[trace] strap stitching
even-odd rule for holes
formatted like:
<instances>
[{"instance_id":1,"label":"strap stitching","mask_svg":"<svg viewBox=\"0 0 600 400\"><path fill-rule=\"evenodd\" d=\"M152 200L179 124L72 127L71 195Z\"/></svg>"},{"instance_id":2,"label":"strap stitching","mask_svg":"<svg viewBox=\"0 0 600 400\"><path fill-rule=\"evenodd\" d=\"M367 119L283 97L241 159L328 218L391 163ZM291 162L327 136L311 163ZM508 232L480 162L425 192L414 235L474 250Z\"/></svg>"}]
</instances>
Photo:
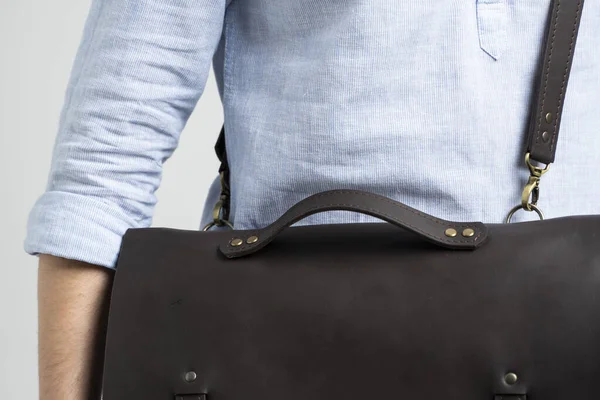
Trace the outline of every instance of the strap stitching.
<instances>
[{"instance_id":1,"label":"strap stitching","mask_svg":"<svg viewBox=\"0 0 600 400\"><path fill-rule=\"evenodd\" d=\"M453 240L453 239L435 235L427 232L413 225L403 221L389 214L373 208L364 207L354 204L331 203L333 204L327 204L315 206L306 211L312 211L323 207L334 206L343 206L359 208L377 213L390 219L398 224L410 227L424 236L440 242L451 244L472 244L476 243L483 233L483 229L477 229L478 235L469 240ZM263 248L255 245L244 244L238 247L229 249L226 251L231 254L234 254L242 252L248 249L258 249ZM272 237L274 232L289 224L289 219L288 219L269 230L268 237ZM456 227L481 227L475 224L451 224ZM244 237L251 236L256 233L261 232L260 231L251 231L250 236L248 233L244 234Z\"/></svg>"},{"instance_id":2,"label":"strap stitching","mask_svg":"<svg viewBox=\"0 0 600 400\"><path fill-rule=\"evenodd\" d=\"M411 208L399 202L394 201L384 197L365 192L342 190L334 192L324 193L318 194L313 197L314 199L323 197L332 196L340 194L357 195L368 197L391 204L393 206L401 208L414 214L429 220L439 225L445 226L449 224L462 227L470 225L468 224L462 223L455 223L439 219ZM371 211L377 212L383 215L386 215L384 213L376 209L368 209ZM322 204L309 209L309 211L322 207ZM329 204L326 206L333 206L338 203ZM358 208L358 205L351 205Z\"/></svg>"},{"instance_id":3,"label":"strap stitching","mask_svg":"<svg viewBox=\"0 0 600 400\"><path fill-rule=\"evenodd\" d=\"M394 206L399 207L414 214L430 220L440 225L444 225L452 222L448 221L445 221L411 208L404 204L387 198L385 197L365 192L356 191L348 190L340 190L333 193L323 193L315 195L314 198L324 197L339 194L359 195L376 199L376 200L385 202Z\"/></svg>"},{"instance_id":4,"label":"strap stitching","mask_svg":"<svg viewBox=\"0 0 600 400\"><path fill-rule=\"evenodd\" d=\"M471 243L477 241L481 234L481 230L478 228L478 235L470 240L455 240L448 238L434 235L423 230L415 226L393 216L393 215L386 213L374 208L365 207L354 204L331 203L333 204L322 204L306 210L311 211L321 208L326 208L331 206L350 207L359 208L367 211L371 211L386 217L395 222L402 225L405 225L414 229L425 236L433 238L448 243ZM286 226L289 222L289 218L268 231L276 231L282 226ZM457 224L449 223L455 227L471 227L478 226L475 224Z\"/></svg>"},{"instance_id":5,"label":"strap stitching","mask_svg":"<svg viewBox=\"0 0 600 400\"><path fill-rule=\"evenodd\" d=\"M557 140L558 126L559 120L561 116L561 112L563 104L565 85L570 65L572 64L575 36L577 28L577 24L579 20L579 16L581 9L582 2L583 1L579 0L574 23L573 28L570 45L569 51L561 85L561 90L557 106L556 117L554 125L554 130L551 143L551 151L553 151Z\"/></svg>"},{"instance_id":6,"label":"strap stitching","mask_svg":"<svg viewBox=\"0 0 600 400\"><path fill-rule=\"evenodd\" d=\"M330 203L332 204L318 205L307 209L307 211L313 211L320 208L335 206L361 208L367 211L374 212L386 217L395 222L409 227L420 233L424 236L448 244L463 244L476 243L483 233L480 223L456 223L442 220L420 212L400 203L387 198L364 192L343 190L338 191L313 195L313 199L342 194L359 195L373 198L379 201L382 201L398 207L443 226L450 225L458 228L469 227L479 227L477 236L469 240L456 240L431 234L413 225L403 221L389 214L374 208L364 207L354 204ZM254 245L249 245L243 244L242 246L235 248L226 247L227 253L234 254L242 252L250 248L253 249L261 248ZM268 236L273 236L272 232L276 231L289 224L290 218L287 218L278 224L268 229ZM250 233L257 233L261 230L255 230ZM288 212L294 209L295 206L288 210ZM248 236L247 232L244 236Z\"/></svg>"},{"instance_id":7,"label":"strap stitching","mask_svg":"<svg viewBox=\"0 0 600 400\"><path fill-rule=\"evenodd\" d=\"M540 143L539 142L542 123L542 116L544 112L547 90L548 79L550 67L551 65L554 46L556 29L557 29L558 17L560 9L560 0L556 0L557 5L552 34L550 41L550 48L548 58L548 63L546 67L546 71L544 79L544 88L542 98L542 104L539 115L538 122L538 127L536 135L536 144Z\"/></svg>"}]
</instances>

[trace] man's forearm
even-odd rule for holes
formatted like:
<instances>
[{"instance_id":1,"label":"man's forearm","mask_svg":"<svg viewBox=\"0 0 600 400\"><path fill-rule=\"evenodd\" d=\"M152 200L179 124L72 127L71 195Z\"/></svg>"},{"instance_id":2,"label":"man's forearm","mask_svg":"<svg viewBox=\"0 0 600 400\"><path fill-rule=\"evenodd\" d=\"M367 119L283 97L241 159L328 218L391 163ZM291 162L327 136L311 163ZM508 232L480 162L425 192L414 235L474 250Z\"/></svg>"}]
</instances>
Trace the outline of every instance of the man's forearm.
<instances>
[{"instance_id":1,"label":"man's forearm","mask_svg":"<svg viewBox=\"0 0 600 400\"><path fill-rule=\"evenodd\" d=\"M112 283L112 272L106 268L47 255L41 255L38 274L39 344L39 382L40 400L68 400L99 399L110 288Z\"/></svg>"}]
</instances>

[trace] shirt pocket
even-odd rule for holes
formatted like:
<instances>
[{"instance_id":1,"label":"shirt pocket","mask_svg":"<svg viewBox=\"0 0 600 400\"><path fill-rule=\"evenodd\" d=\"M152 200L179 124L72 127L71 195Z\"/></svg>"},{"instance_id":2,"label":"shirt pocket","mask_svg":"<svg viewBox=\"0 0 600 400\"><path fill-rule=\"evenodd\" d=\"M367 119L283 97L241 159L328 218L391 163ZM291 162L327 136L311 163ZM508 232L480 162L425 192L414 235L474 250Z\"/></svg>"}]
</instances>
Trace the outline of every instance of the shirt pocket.
<instances>
[{"instance_id":1,"label":"shirt pocket","mask_svg":"<svg viewBox=\"0 0 600 400\"><path fill-rule=\"evenodd\" d=\"M508 9L507 0L476 0L476 10L479 41L481 49L497 61L505 49L507 44L507 37Z\"/></svg>"}]
</instances>

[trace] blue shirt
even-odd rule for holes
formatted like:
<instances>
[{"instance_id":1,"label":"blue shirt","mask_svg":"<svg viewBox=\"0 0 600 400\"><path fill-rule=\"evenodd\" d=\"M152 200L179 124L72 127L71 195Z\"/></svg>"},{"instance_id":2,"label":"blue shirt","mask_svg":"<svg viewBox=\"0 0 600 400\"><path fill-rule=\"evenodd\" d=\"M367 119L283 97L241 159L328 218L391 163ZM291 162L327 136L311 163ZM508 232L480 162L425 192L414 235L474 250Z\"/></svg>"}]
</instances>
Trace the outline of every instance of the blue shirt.
<instances>
[{"instance_id":1,"label":"blue shirt","mask_svg":"<svg viewBox=\"0 0 600 400\"><path fill-rule=\"evenodd\" d=\"M351 187L381 194L441 218L499 223L518 201L528 175L522 159L529 110L547 24L550 0L351 0L93 0L66 94L47 187L30 212L25 250L32 254L46 253L114 268L122 236L128 228L150 226L163 164L177 147L179 135L202 93L212 61L224 109L232 188L232 219L237 229L259 228L271 222L296 202L319 191ZM588 0L584 8L563 115L556 160L542 180L540 206L548 217L600 213L600 175L597 170L600 147L600 0ZM360 222L374 221L371 217L345 212L330 212L309 217L303 224ZM217 179L209 193L201 226L208 222L218 191ZM516 218L531 218L522 211Z\"/></svg>"}]
</instances>

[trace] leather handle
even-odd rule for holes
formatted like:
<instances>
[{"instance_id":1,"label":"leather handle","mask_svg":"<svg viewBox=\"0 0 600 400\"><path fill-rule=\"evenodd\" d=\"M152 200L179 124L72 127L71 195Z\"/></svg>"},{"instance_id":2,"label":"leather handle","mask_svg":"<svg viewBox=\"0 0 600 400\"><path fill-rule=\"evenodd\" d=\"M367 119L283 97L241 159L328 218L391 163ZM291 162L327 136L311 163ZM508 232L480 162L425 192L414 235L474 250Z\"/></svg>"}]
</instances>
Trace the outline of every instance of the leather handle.
<instances>
[{"instance_id":1,"label":"leather handle","mask_svg":"<svg viewBox=\"0 0 600 400\"><path fill-rule=\"evenodd\" d=\"M419 211L401 203L376 194L353 190L334 190L315 194L301 201L292 207L275 222L262 229L242 231L234 231L234 236L227 242L221 244L220 249L227 258L234 258L249 255L261 249L271 242L282 231L293 224L311 215L321 212L339 210L358 212L375 217L411 231L431 242L444 248L472 250L483 244L487 237L487 227L480 222L464 223L451 222L439 219Z\"/></svg>"}]
</instances>

